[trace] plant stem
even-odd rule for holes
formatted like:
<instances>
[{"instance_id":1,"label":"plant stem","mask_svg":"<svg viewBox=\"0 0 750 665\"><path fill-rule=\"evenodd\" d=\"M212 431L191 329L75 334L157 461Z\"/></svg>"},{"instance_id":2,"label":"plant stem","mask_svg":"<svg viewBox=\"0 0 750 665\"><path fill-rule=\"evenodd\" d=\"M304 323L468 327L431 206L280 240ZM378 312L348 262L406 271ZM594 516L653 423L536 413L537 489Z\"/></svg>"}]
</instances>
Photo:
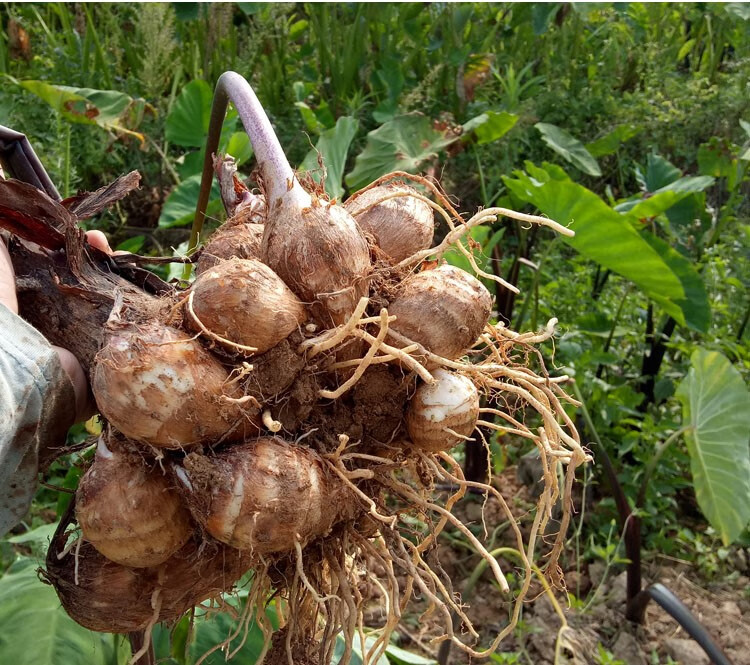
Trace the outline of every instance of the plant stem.
<instances>
[{"instance_id":1,"label":"plant stem","mask_svg":"<svg viewBox=\"0 0 750 665\"><path fill-rule=\"evenodd\" d=\"M71 157L71 124L65 121L65 141L64 158L63 179L64 177L63 186L63 197L66 198L70 196L70 179Z\"/></svg>"},{"instance_id":2,"label":"plant stem","mask_svg":"<svg viewBox=\"0 0 750 665\"><path fill-rule=\"evenodd\" d=\"M160 157L164 166L176 185L180 185L180 177L169 161L168 157L155 140L151 138L148 134L144 134L147 140L155 150Z\"/></svg>"},{"instance_id":3,"label":"plant stem","mask_svg":"<svg viewBox=\"0 0 750 665\"><path fill-rule=\"evenodd\" d=\"M612 342L616 328L623 310L626 301L629 295L632 286L628 283L613 320L612 326L603 348L604 353L608 352ZM599 379L603 373L604 365L600 363L596 372L596 378Z\"/></svg>"},{"instance_id":4,"label":"plant stem","mask_svg":"<svg viewBox=\"0 0 750 665\"><path fill-rule=\"evenodd\" d=\"M487 196L486 182L485 181L484 173L477 149L475 144L473 150L477 166L477 171L479 176L480 184L480 188L483 204L488 207L491 203L488 199Z\"/></svg>"},{"instance_id":5,"label":"plant stem","mask_svg":"<svg viewBox=\"0 0 750 665\"><path fill-rule=\"evenodd\" d=\"M557 242L557 236L555 236L546 246L542 252L533 275L531 287L528 294L525 298L517 319L514 323L513 328L520 332L525 319L528 309L530 301L533 297L535 304L533 311L531 329L535 330L537 325L539 290L539 285L542 268L550 252Z\"/></svg>"},{"instance_id":6,"label":"plant stem","mask_svg":"<svg viewBox=\"0 0 750 665\"><path fill-rule=\"evenodd\" d=\"M686 432L692 429L692 425L687 425L676 431L663 442L658 445L644 472L639 491L635 504L635 508L641 508L644 504L648 483L659 461L666 451L669 446L680 436Z\"/></svg>"},{"instance_id":7,"label":"plant stem","mask_svg":"<svg viewBox=\"0 0 750 665\"><path fill-rule=\"evenodd\" d=\"M627 576L626 589L628 606L641 590L641 562L640 557L641 543L640 518L631 510L626 496L618 479L612 462L603 445L589 413L577 382L573 380L571 387L576 397L581 404L580 410L587 428L590 434L598 445L605 474L611 487L618 513L625 542L626 556L629 560L627 567ZM637 621L633 614L625 614L629 620Z\"/></svg>"},{"instance_id":8,"label":"plant stem","mask_svg":"<svg viewBox=\"0 0 750 665\"><path fill-rule=\"evenodd\" d=\"M290 166L271 124L257 97L248 82L239 74L229 71L220 76L215 89L204 159L200 192L188 247L188 254L195 249L204 223L213 175L213 156L218 148L222 126L229 101L233 103L249 137L260 169L269 211L282 197L293 195L301 206L310 205L310 197L301 186ZM186 264L183 280L190 276L190 265Z\"/></svg>"},{"instance_id":9,"label":"plant stem","mask_svg":"<svg viewBox=\"0 0 750 665\"><path fill-rule=\"evenodd\" d=\"M739 343L742 339L749 320L750 318L750 300L745 310L744 316L740 325L736 337L736 338Z\"/></svg>"}]
</instances>

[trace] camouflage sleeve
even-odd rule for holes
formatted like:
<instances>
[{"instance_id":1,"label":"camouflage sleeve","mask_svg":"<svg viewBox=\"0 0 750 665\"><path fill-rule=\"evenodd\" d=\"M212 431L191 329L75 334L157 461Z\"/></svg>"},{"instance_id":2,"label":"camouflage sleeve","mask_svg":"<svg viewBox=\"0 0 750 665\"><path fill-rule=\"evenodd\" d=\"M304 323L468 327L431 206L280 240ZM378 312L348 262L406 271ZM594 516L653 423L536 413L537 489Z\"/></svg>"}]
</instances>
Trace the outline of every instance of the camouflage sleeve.
<instances>
[{"instance_id":1,"label":"camouflage sleeve","mask_svg":"<svg viewBox=\"0 0 750 665\"><path fill-rule=\"evenodd\" d=\"M4 305L0 304L0 537L25 517L36 490L39 464L54 457L54 449L64 446L66 433L75 417L75 397L72 384L60 363L57 353L40 333Z\"/></svg>"}]
</instances>

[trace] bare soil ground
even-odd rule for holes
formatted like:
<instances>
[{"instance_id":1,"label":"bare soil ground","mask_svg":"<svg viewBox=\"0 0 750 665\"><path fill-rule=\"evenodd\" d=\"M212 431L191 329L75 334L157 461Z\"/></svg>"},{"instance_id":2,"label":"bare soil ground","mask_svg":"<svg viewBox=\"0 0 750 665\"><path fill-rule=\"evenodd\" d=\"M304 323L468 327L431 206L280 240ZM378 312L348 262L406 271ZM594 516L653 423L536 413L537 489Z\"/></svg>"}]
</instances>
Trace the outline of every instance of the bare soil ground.
<instances>
[{"instance_id":1,"label":"bare soil ground","mask_svg":"<svg viewBox=\"0 0 750 665\"><path fill-rule=\"evenodd\" d=\"M703 651L668 614L653 602L648 605L645 625L637 626L625 620L626 575L622 568L611 568L605 577L603 563L584 564L578 570L573 556L565 577L568 589L580 599L571 606L564 592L558 591L555 595L570 630L565 631L563 642L567 645L557 663L600 665L599 651L600 645L626 665L709 665L709 660ZM658 556L643 565L644 584L660 582L676 594L706 628L734 665L750 665L750 570L737 570L724 579L709 581L701 579L696 569L685 563ZM535 580L524 606L518 628L500 647L497 662L537 665L555 665L555 648L562 622L541 585ZM486 646L507 623L511 605L492 583L490 573L485 573L474 588L463 595L468 615L482 635L482 644ZM430 640L442 634L439 617L422 614L428 606L418 601L412 603L409 613L402 622L403 647L437 658L439 646ZM479 559L459 542L441 536L440 562L459 592ZM510 468L493 481L505 497L513 497L511 508L522 520L534 503L529 489L518 480L516 468ZM484 514L490 538L495 530L495 546L515 546L510 529L499 527L506 519L496 501L488 499ZM457 504L457 513L466 523L481 524L481 501L473 496ZM451 664L479 662L453 646L450 657ZM505 570L518 570L516 560L500 560Z\"/></svg>"}]
</instances>

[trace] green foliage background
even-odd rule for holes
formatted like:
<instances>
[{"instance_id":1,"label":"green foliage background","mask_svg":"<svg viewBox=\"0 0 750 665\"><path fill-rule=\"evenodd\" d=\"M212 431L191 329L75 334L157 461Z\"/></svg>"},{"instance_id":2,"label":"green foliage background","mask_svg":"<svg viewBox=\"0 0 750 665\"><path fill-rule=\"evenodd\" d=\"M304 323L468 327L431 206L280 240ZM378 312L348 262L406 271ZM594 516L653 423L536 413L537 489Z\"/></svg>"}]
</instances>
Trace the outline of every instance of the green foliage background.
<instances>
[{"instance_id":1,"label":"green foliage background","mask_svg":"<svg viewBox=\"0 0 750 665\"><path fill-rule=\"evenodd\" d=\"M316 145L328 168L326 187L338 199L395 167L435 175L466 211L494 205L541 212L577 230L571 240L505 220L475 232L477 262L521 287L519 298L497 289L498 317L519 331L537 329L554 316L561 321L554 356L547 349L547 365L574 375L590 414L590 423L579 422L586 440L600 440L632 502L645 477L644 536L647 551L694 561L704 575L739 574L731 547L749 546L746 511L730 512L702 503L712 473L694 461L706 425L676 397L696 394L696 376L717 376L735 410L747 408L750 225L748 221L748 164L750 149L750 10L742 3L554 3L254 4L8 4L0 6L0 123L26 133L64 196L78 189L93 190L132 168L143 173L143 188L93 224L107 232L119 248L162 255L185 246L195 198L213 84L224 70L236 70L252 82L292 162L319 178ZM594 502L573 529L579 566L602 555L615 511L611 493L595 467L584 478ZM7 540L0 542L0 594L29 592L29 563L45 549ZM708 443L733 459L735 496L750 503L750 490L735 471L747 468L747 425L741 421L729 438L709 436ZM16 537L55 520L65 501L44 488ZM245 176L252 172L252 152L231 113L225 124L223 148L237 157ZM48 481L75 488L81 467L80 455L57 462ZM493 439L495 472L515 462L523 451L520 441ZM118 657L117 642L90 643L104 663ZM694 429L661 451L659 446L686 425ZM660 456L652 477L646 473L657 449ZM40 596L33 601L46 609L50 598ZM209 211L220 221L221 209L214 203Z\"/></svg>"}]
</instances>

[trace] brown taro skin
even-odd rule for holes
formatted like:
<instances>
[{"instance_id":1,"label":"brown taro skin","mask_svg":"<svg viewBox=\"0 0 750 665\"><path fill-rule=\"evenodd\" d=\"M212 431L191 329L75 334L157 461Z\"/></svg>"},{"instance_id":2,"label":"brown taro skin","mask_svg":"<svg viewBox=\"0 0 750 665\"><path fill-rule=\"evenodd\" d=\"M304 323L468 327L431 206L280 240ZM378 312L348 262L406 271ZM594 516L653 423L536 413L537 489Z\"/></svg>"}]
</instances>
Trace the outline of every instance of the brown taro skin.
<instances>
[{"instance_id":1,"label":"brown taro skin","mask_svg":"<svg viewBox=\"0 0 750 665\"><path fill-rule=\"evenodd\" d=\"M200 275L208 269L227 259L233 258L248 259L259 259L261 255L261 244L265 225L256 223L233 223L228 222L212 234L202 250L197 265L196 274Z\"/></svg>"},{"instance_id":2,"label":"brown taro skin","mask_svg":"<svg viewBox=\"0 0 750 665\"><path fill-rule=\"evenodd\" d=\"M431 207L422 200L409 196L400 196L377 203L380 199L399 193L418 193L412 187L399 183L391 183L373 188L347 201L344 206L352 215L363 231L372 235L380 249L391 258L393 263L398 263L431 246L434 232L434 215Z\"/></svg>"},{"instance_id":3,"label":"brown taro skin","mask_svg":"<svg viewBox=\"0 0 750 665\"><path fill-rule=\"evenodd\" d=\"M256 353L264 353L285 339L307 319L308 315L304 306L297 297L269 267L257 260L247 260L234 258L220 263L200 275L192 286L193 299L192 306L194 315L207 330L231 342L256 349ZM233 349L232 345L217 339L218 343ZM200 330L193 319L192 326Z\"/></svg>"},{"instance_id":4,"label":"brown taro skin","mask_svg":"<svg viewBox=\"0 0 750 665\"><path fill-rule=\"evenodd\" d=\"M296 539L303 548L308 541L328 533L334 524L346 518L356 503L343 483L327 469L322 459L311 450L287 443L277 437L262 437L253 442L230 447L210 457L192 453L184 459L184 469L177 469L177 475L185 486L184 492L195 518L213 538L257 556L287 552L294 549Z\"/></svg>"},{"instance_id":5,"label":"brown taro skin","mask_svg":"<svg viewBox=\"0 0 750 665\"><path fill-rule=\"evenodd\" d=\"M400 290L389 306L388 313L397 316L391 327L414 342L421 344L426 350L447 359L458 358L475 343L490 318L492 306L492 297L482 283L467 272L446 263L434 269L423 271L409 277L402 284Z\"/></svg>"},{"instance_id":6,"label":"brown taro skin","mask_svg":"<svg viewBox=\"0 0 750 665\"><path fill-rule=\"evenodd\" d=\"M92 389L102 415L127 438L157 447L177 449L200 444L211 444L225 436L240 437L251 431L257 433L258 412L227 400L242 397L238 384L229 382L229 372L216 357L202 347L200 342L183 332L155 321L142 324L112 324L107 341L96 357L92 378Z\"/></svg>"},{"instance_id":7,"label":"brown taro skin","mask_svg":"<svg viewBox=\"0 0 750 665\"><path fill-rule=\"evenodd\" d=\"M265 227L262 249L263 262L271 268L303 302L310 306L313 316L325 327L342 324L350 317L361 297L367 295L368 279L371 268L369 246L358 224L343 207L314 199L312 205L299 210L295 201L282 198L274 204Z\"/></svg>"},{"instance_id":8,"label":"brown taro skin","mask_svg":"<svg viewBox=\"0 0 750 665\"><path fill-rule=\"evenodd\" d=\"M123 451L112 445L108 448L101 440L94 461L82 478L76 493L76 515L84 537L102 554L112 561L131 567L152 567L162 563L183 547L193 533L193 525L189 512L182 502L179 493L174 489L171 478L157 465L150 468L138 453Z\"/></svg>"},{"instance_id":9,"label":"brown taro skin","mask_svg":"<svg viewBox=\"0 0 750 665\"><path fill-rule=\"evenodd\" d=\"M176 553L160 566L147 568L132 568L110 561L86 541L62 557L64 539L49 548L43 577L54 586L62 605L70 617L83 627L93 631L113 633L127 633L145 629L155 620L169 622L176 620L194 606L210 598L217 598L222 592L231 590L237 580L256 563L247 554L214 542L191 539Z\"/></svg>"}]
</instances>

